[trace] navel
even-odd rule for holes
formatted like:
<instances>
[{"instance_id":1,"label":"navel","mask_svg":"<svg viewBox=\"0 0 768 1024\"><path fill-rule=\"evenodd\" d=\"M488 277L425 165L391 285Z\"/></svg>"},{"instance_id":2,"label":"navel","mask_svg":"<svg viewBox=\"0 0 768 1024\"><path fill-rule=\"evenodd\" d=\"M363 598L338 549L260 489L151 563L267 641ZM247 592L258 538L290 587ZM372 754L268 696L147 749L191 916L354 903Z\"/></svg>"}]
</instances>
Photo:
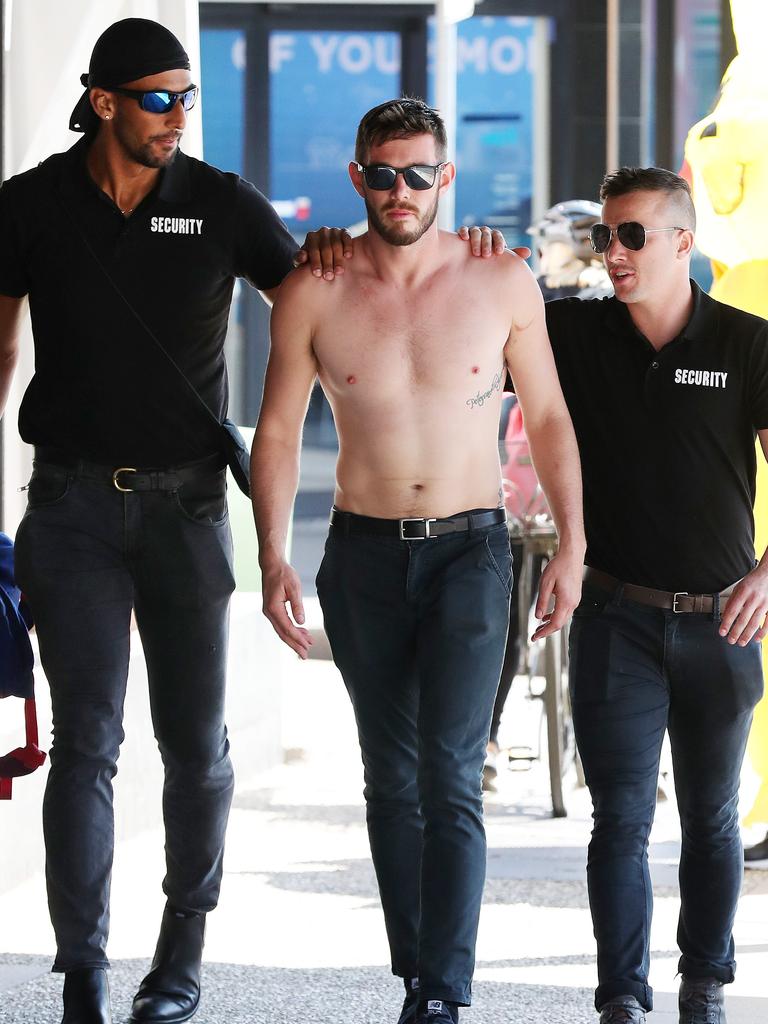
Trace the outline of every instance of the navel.
<instances>
[{"instance_id":1,"label":"navel","mask_svg":"<svg viewBox=\"0 0 768 1024\"><path fill-rule=\"evenodd\" d=\"M353 386L356 382L356 377L353 375L349 375L347 378L347 383Z\"/></svg>"},{"instance_id":2,"label":"navel","mask_svg":"<svg viewBox=\"0 0 768 1024\"><path fill-rule=\"evenodd\" d=\"M472 373L474 374L478 374L479 372L479 366L473 366L471 370Z\"/></svg>"},{"instance_id":3,"label":"navel","mask_svg":"<svg viewBox=\"0 0 768 1024\"><path fill-rule=\"evenodd\" d=\"M412 489L415 491L421 491L424 489L424 485L416 483L418 484L412 484Z\"/></svg>"}]
</instances>

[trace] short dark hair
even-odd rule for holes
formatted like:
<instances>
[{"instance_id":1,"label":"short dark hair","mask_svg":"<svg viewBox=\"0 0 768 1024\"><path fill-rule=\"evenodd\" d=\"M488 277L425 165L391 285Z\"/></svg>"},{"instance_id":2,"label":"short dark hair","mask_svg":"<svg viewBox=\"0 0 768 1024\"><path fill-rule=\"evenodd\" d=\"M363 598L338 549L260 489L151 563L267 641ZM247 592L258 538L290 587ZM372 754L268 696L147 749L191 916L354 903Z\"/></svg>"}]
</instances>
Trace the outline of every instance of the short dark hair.
<instances>
[{"instance_id":1,"label":"short dark hair","mask_svg":"<svg viewBox=\"0 0 768 1024\"><path fill-rule=\"evenodd\" d=\"M444 122L437 111L418 98L403 97L384 102L368 111L363 117L358 127L355 145L355 159L360 163L365 163L372 146L394 139L407 138L422 134L430 134L434 137L438 161L444 161L447 153L447 137Z\"/></svg>"},{"instance_id":2,"label":"short dark hair","mask_svg":"<svg viewBox=\"0 0 768 1024\"><path fill-rule=\"evenodd\" d=\"M601 185L599 196L601 201L635 192L665 192L677 208L683 221L682 226L694 231L696 227L696 214L688 182L680 176L666 169L657 167L638 168L625 166L606 174Z\"/></svg>"}]
</instances>

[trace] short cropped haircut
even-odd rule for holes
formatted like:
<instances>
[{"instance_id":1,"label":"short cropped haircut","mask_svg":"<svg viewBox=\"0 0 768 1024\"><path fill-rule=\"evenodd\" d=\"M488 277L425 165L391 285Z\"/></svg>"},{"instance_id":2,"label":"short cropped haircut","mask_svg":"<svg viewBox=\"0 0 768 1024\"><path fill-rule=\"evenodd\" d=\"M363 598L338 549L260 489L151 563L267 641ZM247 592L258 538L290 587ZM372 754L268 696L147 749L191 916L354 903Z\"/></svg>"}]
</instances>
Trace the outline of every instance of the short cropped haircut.
<instances>
[{"instance_id":1,"label":"short cropped haircut","mask_svg":"<svg viewBox=\"0 0 768 1024\"><path fill-rule=\"evenodd\" d=\"M355 158L357 162L365 164L372 147L392 139L404 139L423 134L431 134L435 140L435 146L438 161L443 162L447 154L447 139L445 125L437 111L418 98L405 97L387 101L368 111L363 117L358 127L355 146Z\"/></svg>"},{"instance_id":2,"label":"short cropped haircut","mask_svg":"<svg viewBox=\"0 0 768 1024\"><path fill-rule=\"evenodd\" d=\"M696 231L696 215L689 185L685 179L671 171L656 167L641 168L629 167L622 167L605 175L600 190L600 199L603 203L606 199L624 195L634 192L664 192L679 212L681 221L680 226Z\"/></svg>"}]
</instances>

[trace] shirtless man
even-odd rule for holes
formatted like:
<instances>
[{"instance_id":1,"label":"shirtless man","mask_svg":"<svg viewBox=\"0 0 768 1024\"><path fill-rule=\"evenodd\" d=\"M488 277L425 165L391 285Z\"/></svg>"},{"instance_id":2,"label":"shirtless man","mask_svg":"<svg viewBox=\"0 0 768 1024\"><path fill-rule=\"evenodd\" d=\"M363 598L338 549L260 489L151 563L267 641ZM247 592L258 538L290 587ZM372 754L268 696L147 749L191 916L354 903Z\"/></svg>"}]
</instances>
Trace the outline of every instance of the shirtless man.
<instances>
[{"instance_id":1,"label":"shirtless man","mask_svg":"<svg viewBox=\"0 0 768 1024\"><path fill-rule=\"evenodd\" d=\"M456 1024L459 1006L469 1005L486 856L481 803L481 771L505 645L511 578L511 559L501 492L497 436L503 379L509 368L521 402L534 458L559 531L560 551L543 573L537 607L539 638L562 627L578 600L584 551L580 478L574 434L557 379L538 286L523 261L510 253L491 261L476 260L462 240L436 228L438 199L452 184L456 169L445 160L445 129L437 113L419 100L387 101L362 119L349 176L367 208L369 231L356 241L355 258L331 288L318 288L311 274L300 270L286 279L272 313L272 347L252 457L254 506L263 579L264 610L280 637L304 659L309 647L298 576L284 559L287 528L298 478L301 428L316 375L331 403L340 443L334 510L317 584L330 645L354 705L364 765L368 828L395 972L407 988L400 1023Z\"/></svg>"}]
</instances>

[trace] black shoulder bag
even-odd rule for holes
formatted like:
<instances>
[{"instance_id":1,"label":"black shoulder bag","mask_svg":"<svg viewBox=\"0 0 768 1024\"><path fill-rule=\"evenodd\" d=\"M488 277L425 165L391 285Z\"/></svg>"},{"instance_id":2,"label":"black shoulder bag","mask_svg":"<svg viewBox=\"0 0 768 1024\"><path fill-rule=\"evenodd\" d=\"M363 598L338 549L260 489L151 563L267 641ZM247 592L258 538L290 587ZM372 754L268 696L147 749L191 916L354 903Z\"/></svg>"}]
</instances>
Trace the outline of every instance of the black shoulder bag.
<instances>
[{"instance_id":1,"label":"black shoulder bag","mask_svg":"<svg viewBox=\"0 0 768 1024\"><path fill-rule=\"evenodd\" d=\"M235 423L227 417L221 422L210 408L175 360L125 295L94 250L92 246L69 209L62 203L64 209L94 261L119 297L141 327L177 373L208 418L215 423L218 429L219 446L233 477L239 488L246 496L250 498L250 453L244 438Z\"/></svg>"}]
</instances>

